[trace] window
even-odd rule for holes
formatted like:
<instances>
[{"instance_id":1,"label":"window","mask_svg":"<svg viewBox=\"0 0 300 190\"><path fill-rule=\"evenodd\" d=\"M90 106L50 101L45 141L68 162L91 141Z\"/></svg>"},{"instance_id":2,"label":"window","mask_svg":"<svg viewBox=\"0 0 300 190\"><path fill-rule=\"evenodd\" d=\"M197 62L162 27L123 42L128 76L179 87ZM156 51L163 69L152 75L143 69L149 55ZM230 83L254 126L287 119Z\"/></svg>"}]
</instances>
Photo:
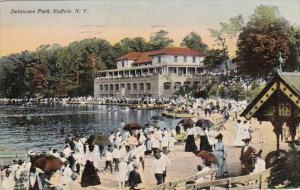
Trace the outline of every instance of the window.
<instances>
[{"instance_id":1,"label":"window","mask_svg":"<svg viewBox=\"0 0 300 190\"><path fill-rule=\"evenodd\" d=\"M174 90L180 89L181 85L181 82L175 82L174 86Z\"/></svg>"},{"instance_id":2,"label":"window","mask_svg":"<svg viewBox=\"0 0 300 190\"><path fill-rule=\"evenodd\" d=\"M165 82L164 85L164 89L166 90L171 89L171 83L169 82Z\"/></svg>"},{"instance_id":3,"label":"window","mask_svg":"<svg viewBox=\"0 0 300 190\"><path fill-rule=\"evenodd\" d=\"M110 84L110 90L113 91L114 89L113 84Z\"/></svg>"},{"instance_id":4,"label":"window","mask_svg":"<svg viewBox=\"0 0 300 190\"><path fill-rule=\"evenodd\" d=\"M122 61L122 67L124 67L124 61Z\"/></svg>"},{"instance_id":5,"label":"window","mask_svg":"<svg viewBox=\"0 0 300 190\"><path fill-rule=\"evenodd\" d=\"M199 87L200 86L200 82L198 81L194 81L193 86L194 87Z\"/></svg>"},{"instance_id":6,"label":"window","mask_svg":"<svg viewBox=\"0 0 300 190\"><path fill-rule=\"evenodd\" d=\"M178 61L178 56L174 56L174 62L177 63Z\"/></svg>"},{"instance_id":7,"label":"window","mask_svg":"<svg viewBox=\"0 0 300 190\"><path fill-rule=\"evenodd\" d=\"M102 90L103 92L103 85L100 85L99 87L101 92Z\"/></svg>"},{"instance_id":8,"label":"window","mask_svg":"<svg viewBox=\"0 0 300 190\"><path fill-rule=\"evenodd\" d=\"M108 91L108 85L106 83L105 87L105 91Z\"/></svg>"},{"instance_id":9,"label":"window","mask_svg":"<svg viewBox=\"0 0 300 190\"><path fill-rule=\"evenodd\" d=\"M144 90L144 84L142 83L140 83L140 90Z\"/></svg>"},{"instance_id":10,"label":"window","mask_svg":"<svg viewBox=\"0 0 300 190\"><path fill-rule=\"evenodd\" d=\"M158 63L161 63L161 56L158 56Z\"/></svg>"},{"instance_id":11,"label":"window","mask_svg":"<svg viewBox=\"0 0 300 190\"><path fill-rule=\"evenodd\" d=\"M130 90L131 90L131 84L128 83L127 85L127 89Z\"/></svg>"},{"instance_id":12,"label":"window","mask_svg":"<svg viewBox=\"0 0 300 190\"><path fill-rule=\"evenodd\" d=\"M133 85L133 90L137 90L137 84L135 82Z\"/></svg>"},{"instance_id":13,"label":"window","mask_svg":"<svg viewBox=\"0 0 300 190\"><path fill-rule=\"evenodd\" d=\"M187 57L185 55L184 57L184 62L188 61L187 60Z\"/></svg>"},{"instance_id":14,"label":"window","mask_svg":"<svg viewBox=\"0 0 300 190\"><path fill-rule=\"evenodd\" d=\"M191 83L189 82L184 82L184 86L187 87L189 87Z\"/></svg>"},{"instance_id":15,"label":"window","mask_svg":"<svg viewBox=\"0 0 300 190\"><path fill-rule=\"evenodd\" d=\"M119 84L115 84L115 90L118 91L119 91Z\"/></svg>"},{"instance_id":16,"label":"window","mask_svg":"<svg viewBox=\"0 0 300 190\"><path fill-rule=\"evenodd\" d=\"M120 88L124 88L125 86L126 85L122 83L120 86L122 87Z\"/></svg>"},{"instance_id":17,"label":"window","mask_svg":"<svg viewBox=\"0 0 300 190\"><path fill-rule=\"evenodd\" d=\"M151 83L146 83L146 88L147 90L151 90Z\"/></svg>"},{"instance_id":18,"label":"window","mask_svg":"<svg viewBox=\"0 0 300 190\"><path fill-rule=\"evenodd\" d=\"M193 57L193 63L196 63L196 57Z\"/></svg>"}]
</instances>

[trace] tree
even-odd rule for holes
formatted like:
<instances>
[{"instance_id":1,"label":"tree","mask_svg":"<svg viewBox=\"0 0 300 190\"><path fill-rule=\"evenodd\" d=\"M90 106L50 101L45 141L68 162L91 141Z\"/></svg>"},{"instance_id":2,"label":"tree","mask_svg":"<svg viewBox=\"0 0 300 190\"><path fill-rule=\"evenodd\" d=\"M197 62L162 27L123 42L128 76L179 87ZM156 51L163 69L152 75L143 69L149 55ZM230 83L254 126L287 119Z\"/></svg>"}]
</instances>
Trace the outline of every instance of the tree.
<instances>
[{"instance_id":1,"label":"tree","mask_svg":"<svg viewBox=\"0 0 300 190\"><path fill-rule=\"evenodd\" d=\"M220 24L220 28L218 29L212 29L210 28L208 29L217 46L221 47L221 51L222 49L224 59L227 59L228 57L228 48L226 39L228 38L231 39L236 37L238 33L242 30L244 23L243 19L241 15L238 15L238 16L230 18L228 23L221 22Z\"/></svg>"},{"instance_id":2,"label":"tree","mask_svg":"<svg viewBox=\"0 0 300 190\"><path fill-rule=\"evenodd\" d=\"M224 62L224 58L222 52L224 51L220 49L212 49L208 51L204 61L204 63L208 69L212 69L217 66L222 64Z\"/></svg>"},{"instance_id":3,"label":"tree","mask_svg":"<svg viewBox=\"0 0 300 190\"><path fill-rule=\"evenodd\" d=\"M42 64L38 64L36 60L36 54L25 51L19 54L14 54L0 59L2 70L5 75L1 77L1 88L2 94L5 94L5 97L12 98L34 97L38 92L42 92L43 89L46 88L47 82L46 78L47 66Z\"/></svg>"},{"instance_id":4,"label":"tree","mask_svg":"<svg viewBox=\"0 0 300 190\"><path fill-rule=\"evenodd\" d=\"M172 46L174 41L166 36L168 35L168 32L161 30L151 35L149 43L150 49L151 50L156 50Z\"/></svg>"},{"instance_id":5,"label":"tree","mask_svg":"<svg viewBox=\"0 0 300 190\"><path fill-rule=\"evenodd\" d=\"M239 36L238 45L237 58L239 65L241 71L252 76L261 77L267 77L269 73L273 71L278 65L278 58L279 52L281 52L285 61L284 68L294 69L292 62L294 62L291 56L296 43L295 40L297 39L296 32L293 26L291 26L289 22L279 14L278 7L269 6L265 6L261 5L255 9L254 13L247 24L243 29Z\"/></svg>"},{"instance_id":6,"label":"tree","mask_svg":"<svg viewBox=\"0 0 300 190\"><path fill-rule=\"evenodd\" d=\"M121 40L113 46L115 53L114 57L119 57L129 52L135 51L136 52L143 52L148 50L149 49L149 45L144 38L140 37L137 37L133 38L125 38Z\"/></svg>"},{"instance_id":7,"label":"tree","mask_svg":"<svg viewBox=\"0 0 300 190\"><path fill-rule=\"evenodd\" d=\"M105 40L99 39L93 38L95 39L86 39L78 42L74 42L69 45L66 49L63 56L67 58L67 62L61 60L64 66L68 68L68 72L75 82L71 85L68 86L70 93L76 96L93 95L93 82L95 77L94 73L100 70L108 68L115 68L114 58L114 54L113 49L110 43Z\"/></svg>"},{"instance_id":8,"label":"tree","mask_svg":"<svg viewBox=\"0 0 300 190\"><path fill-rule=\"evenodd\" d=\"M208 49L208 47L205 43L204 44L200 35L194 32L192 32L185 36L180 45L180 46L184 47L188 47L189 48L194 49L202 53L207 53Z\"/></svg>"},{"instance_id":9,"label":"tree","mask_svg":"<svg viewBox=\"0 0 300 190\"><path fill-rule=\"evenodd\" d=\"M55 90L57 90L61 81L65 79L67 74L62 66L61 61L60 63L59 57L64 49L64 48L57 44L52 44L54 45L43 45L37 48L36 50L36 54L37 62L40 64L46 65L47 67L47 71L46 75L47 81L47 91L44 92L45 96L49 96L53 97L54 95Z\"/></svg>"},{"instance_id":10,"label":"tree","mask_svg":"<svg viewBox=\"0 0 300 190\"><path fill-rule=\"evenodd\" d=\"M219 56L222 57L222 62L224 62L229 59L228 52L227 38L231 39L235 38L242 29L244 24L244 23L243 19L241 15L238 15L238 16L230 18L229 21L230 22L225 23L221 22L220 24L220 28L218 29L212 29L210 28L208 29L217 46L219 46L221 51ZM227 69L227 65L226 63L226 67Z\"/></svg>"}]
</instances>

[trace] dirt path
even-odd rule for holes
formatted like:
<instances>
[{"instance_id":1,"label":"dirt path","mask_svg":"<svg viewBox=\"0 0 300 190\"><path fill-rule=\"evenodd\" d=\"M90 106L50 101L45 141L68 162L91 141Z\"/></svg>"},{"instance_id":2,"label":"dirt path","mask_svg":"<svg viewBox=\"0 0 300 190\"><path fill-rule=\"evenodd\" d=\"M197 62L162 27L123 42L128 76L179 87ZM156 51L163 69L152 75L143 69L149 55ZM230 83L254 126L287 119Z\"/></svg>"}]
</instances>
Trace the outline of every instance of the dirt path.
<instances>
[{"instance_id":1,"label":"dirt path","mask_svg":"<svg viewBox=\"0 0 300 190\"><path fill-rule=\"evenodd\" d=\"M172 163L167 172L167 181L174 181L194 175L196 172L197 166L200 162L199 158L193 155L193 153L188 153L184 152L184 145L176 145L175 151L170 154L170 158ZM257 150L262 149L263 151L263 157L265 157L267 153L276 149L276 140L272 125L268 122L264 122L260 123L254 120L251 121L251 126L254 131L252 134L252 146L256 148ZM234 128L235 122L230 120L225 123L225 130L220 131L224 136L224 143L226 147L228 157L227 158L227 163L229 171L229 176L236 176L240 174L240 163L239 159L241 148L237 148L233 146L235 132ZM116 179L116 174L105 173L101 170L99 174L102 184L98 186L83 188L86 189L109 190L118 189L118 185ZM152 168L152 163L154 158L150 156L146 156L145 161L145 170L140 169L140 172L144 186L149 187L155 185L156 181L155 182L154 174ZM79 183L79 179L72 183L71 189L73 190L82 189ZM287 144L281 142L281 148L287 149ZM214 120L219 116L215 115L210 118L210 119ZM196 144L199 145L199 142Z\"/></svg>"}]
</instances>

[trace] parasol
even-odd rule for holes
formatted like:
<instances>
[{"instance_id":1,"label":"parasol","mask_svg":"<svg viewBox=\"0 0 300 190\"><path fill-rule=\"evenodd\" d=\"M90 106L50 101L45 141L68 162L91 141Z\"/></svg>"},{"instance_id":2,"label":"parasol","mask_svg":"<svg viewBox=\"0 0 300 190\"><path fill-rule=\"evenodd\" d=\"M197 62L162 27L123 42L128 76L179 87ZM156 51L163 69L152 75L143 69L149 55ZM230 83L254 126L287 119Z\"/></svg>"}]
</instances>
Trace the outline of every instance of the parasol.
<instances>
[{"instance_id":1,"label":"parasol","mask_svg":"<svg viewBox=\"0 0 300 190\"><path fill-rule=\"evenodd\" d=\"M192 119L188 118L189 119L183 119L178 123L180 124L181 123L184 127L185 130L188 128L192 127L195 123Z\"/></svg>"},{"instance_id":2,"label":"parasol","mask_svg":"<svg viewBox=\"0 0 300 190\"><path fill-rule=\"evenodd\" d=\"M103 134L99 133L94 133L96 134L93 134L88 138L87 143L90 145L109 145L110 143L109 139L108 138L108 137Z\"/></svg>"},{"instance_id":3,"label":"parasol","mask_svg":"<svg viewBox=\"0 0 300 190\"><path fill-rule=\"evenodd\" d=\"M128 123L130 124L126 124L123 129L129 131L133 130L137 130L141 129L141 126L139 124L135 123Z\"/></svg>"},{"instance_id":4,"label":"parasol","mask_svg":"<svg viewBox=\"0 0 300 190\"><path fill-rule=\"evenodd\" d=\"M214 125L210 120L204 119L200 119L196 122L196 126L198 126L204 128L210 128Z\"/></svg>"},{"instance_id":5,"label":"parasol","mask_svg":"<svg viewBox=\"0 0 300 190\"><path fill-rule=\"evenodd\" d=\"M34 162L34 166L41 169L45 172L54 171L61 169L61 168L64 164L60 159L56 157L51 155L46 155L48 156L43 156L38 159Z\"/></svg>"},{"instance_id":6,"label":"parasol","mask_svg":"<svg viewBox=\"0 0 300 190\"><path fill-rule=\"evenodd\" d=\"M196 151L195 155L202 158L203 159L207 161L209 161L215 164L219 164L218 163L217 159L213 153L206 151L202 151L204 150L197 152Z\"/></svg>"}]
</instances>

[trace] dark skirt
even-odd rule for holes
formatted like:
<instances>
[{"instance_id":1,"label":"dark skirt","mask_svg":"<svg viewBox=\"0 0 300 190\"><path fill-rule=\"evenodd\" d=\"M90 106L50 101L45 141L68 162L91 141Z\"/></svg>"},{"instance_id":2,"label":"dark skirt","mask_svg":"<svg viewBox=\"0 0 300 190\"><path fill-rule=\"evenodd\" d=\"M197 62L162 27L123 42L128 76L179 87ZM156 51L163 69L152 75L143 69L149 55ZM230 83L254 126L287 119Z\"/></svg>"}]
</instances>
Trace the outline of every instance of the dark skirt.
<instances>
[{"instance_id":1,"label":"dark skirt","mask_svg":"<svg viewBox=\"0 0 300 190\"><path fill-rule=\"evenodd\" d=\"M208 138L205 134L204 136L200 136L200 151L203 151L201 150L212 152L212 147L209 143Z\"/></svg>"},{"instance_id":2,"label":"dark skirt","mask_svg":"<svg viewBox=\"0 0 300 190\"><path fill-rule=\"evenodd\" d=\"M85 165L85 167L82 174L81 182L81 186L84 187L99 185L100 183L100 177L99 177L95 168L92 162L88 161L87 161Z\"/></svg>"},{"instance_id":3,"label":"dark skirt","mask_svg":"<svg viewBox=\"0 0 300 190\"><path fill-rule=\"evenodd\" d=\"M197 147L195 143L194 135L188 135L185 146L185 152L193 152L197 150Z\"/></svg>"}]
</instances>

